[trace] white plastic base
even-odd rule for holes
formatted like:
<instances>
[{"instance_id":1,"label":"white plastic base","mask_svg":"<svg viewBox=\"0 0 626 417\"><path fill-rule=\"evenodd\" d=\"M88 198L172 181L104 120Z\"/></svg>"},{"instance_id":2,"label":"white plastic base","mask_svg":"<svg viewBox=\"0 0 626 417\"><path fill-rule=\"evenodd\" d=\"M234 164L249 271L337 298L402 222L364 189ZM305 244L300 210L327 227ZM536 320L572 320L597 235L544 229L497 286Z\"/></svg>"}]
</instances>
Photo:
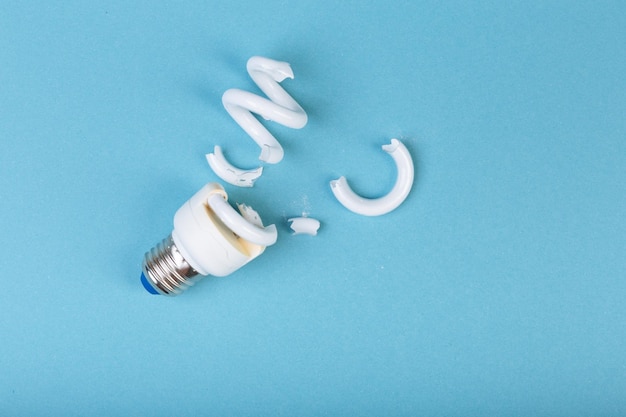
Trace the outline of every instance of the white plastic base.
<instances>
[{"instance_id":1,"label":"white plastic base","mask_svg":"<svg viewBox=\"0 0 626 417\"><path fill-rule=\"evenodd\" d=\"M266 246L253 243L236 234L221 221L219 215L209 206L208 201L211 196L219 195L227 202L227 195L223 188L218 183L209 183L200 190L177 211L174 217L174 228L172 235L174 242L185 259L192 267L202 275L227 276L260 255L264 250Z\"/></svg>"}]
</instances>

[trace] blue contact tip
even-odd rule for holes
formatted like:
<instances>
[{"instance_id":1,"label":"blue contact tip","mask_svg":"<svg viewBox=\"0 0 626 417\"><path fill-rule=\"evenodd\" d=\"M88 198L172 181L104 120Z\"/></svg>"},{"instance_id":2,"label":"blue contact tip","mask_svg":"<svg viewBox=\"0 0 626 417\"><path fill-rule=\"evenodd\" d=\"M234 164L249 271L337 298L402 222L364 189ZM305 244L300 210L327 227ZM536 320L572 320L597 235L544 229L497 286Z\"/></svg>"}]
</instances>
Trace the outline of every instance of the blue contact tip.
<instances>
[{"instance_id":1,"label":"blue contact tip","mask_svg":"<svg viewBox=\"0 0 626 417\"><path fill-rule=\"evenodd\" d=\"M146 290L150 293L155 295L159 295L159 294L150 283L143 272L142 271L141 278L141 282Z\"/></svg>"}]
</instances>

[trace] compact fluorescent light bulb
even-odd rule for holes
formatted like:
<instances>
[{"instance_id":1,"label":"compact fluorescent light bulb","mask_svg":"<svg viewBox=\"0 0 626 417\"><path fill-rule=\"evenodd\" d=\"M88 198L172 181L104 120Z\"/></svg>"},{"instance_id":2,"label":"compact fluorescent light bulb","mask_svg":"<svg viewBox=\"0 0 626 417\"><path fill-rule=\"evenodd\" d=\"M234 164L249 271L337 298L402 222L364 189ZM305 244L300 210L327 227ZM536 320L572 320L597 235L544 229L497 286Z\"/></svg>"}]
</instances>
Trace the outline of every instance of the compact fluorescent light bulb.
<instances>
[{"instance_id":1,"label":"compact fluorescent light bulb","mask_svg":"<svg viewBox=\"0 0 626 417\"><path fill-rule=\"evenodd\" d=\"M266 247L275 243L277 236L276 225L264 227L257 213L249 206L239 205L240 214L229 204L227 195L222 186L216 183L208 183L177 211L174 217L174 229L170 235L145 254L142 267L141 281L146 290L152 294L177 295L206 275L225 276L235 271L261 254Z\"/></svg>"}]
</instances>

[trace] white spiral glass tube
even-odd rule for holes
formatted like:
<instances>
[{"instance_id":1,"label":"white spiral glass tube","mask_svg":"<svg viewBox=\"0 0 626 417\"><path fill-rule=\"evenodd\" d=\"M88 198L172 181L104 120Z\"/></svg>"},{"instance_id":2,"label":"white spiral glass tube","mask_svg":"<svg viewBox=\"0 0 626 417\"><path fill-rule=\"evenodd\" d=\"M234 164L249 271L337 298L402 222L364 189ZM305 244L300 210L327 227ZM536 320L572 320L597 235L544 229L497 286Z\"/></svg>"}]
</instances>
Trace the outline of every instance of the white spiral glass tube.
<instances>
[{"instance_id":1,"label":"white spiral glass tube","mask_svg":"<svg viewBox=\"0 0 626 417\"><path fill-rule=\"evenodd\" d=\"M295 78L289 63L258 56L254 56L247 61L247 71L252 79L267 97L265 98L250 92L239 89L229 89L223 94L222 101L225 108L230 115L257 144L262 149L259 158L264 163L275 164L281 161L284 155L283 149L279 142L253 114L257 114L263 118L294 129L299 129L305 126L308 120L306 112L283 88L279 83L288 78ZM207 155L207 159L214 172L222 179L231 184L239 186L252 186L254 182L261 174L262 170L246 170L235 167L227 161L217 146L215 152Z\"/></svg>"}]
</instances>

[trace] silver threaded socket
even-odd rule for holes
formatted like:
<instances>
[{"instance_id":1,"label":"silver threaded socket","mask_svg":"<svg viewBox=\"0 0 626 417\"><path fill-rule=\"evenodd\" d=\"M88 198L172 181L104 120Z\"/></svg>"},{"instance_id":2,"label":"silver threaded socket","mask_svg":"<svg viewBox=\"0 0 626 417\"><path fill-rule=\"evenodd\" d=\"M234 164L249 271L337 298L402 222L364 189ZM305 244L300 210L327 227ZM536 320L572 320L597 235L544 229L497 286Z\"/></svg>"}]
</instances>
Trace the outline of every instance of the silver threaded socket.
<instances>
[{"instance_id":1,"label":"silver threaded socket","mask_svg":"<svg viewBox=\"0 0 626 417\"><path fill-rule=\"evenodd\" d=\"M145 254L142 266L143 272L147 282L152 286L156 293L173 296L181 293L191 286L197 281L203 277L186 261L176 246L171 234Z\"/></svg>"}]
</instances>

